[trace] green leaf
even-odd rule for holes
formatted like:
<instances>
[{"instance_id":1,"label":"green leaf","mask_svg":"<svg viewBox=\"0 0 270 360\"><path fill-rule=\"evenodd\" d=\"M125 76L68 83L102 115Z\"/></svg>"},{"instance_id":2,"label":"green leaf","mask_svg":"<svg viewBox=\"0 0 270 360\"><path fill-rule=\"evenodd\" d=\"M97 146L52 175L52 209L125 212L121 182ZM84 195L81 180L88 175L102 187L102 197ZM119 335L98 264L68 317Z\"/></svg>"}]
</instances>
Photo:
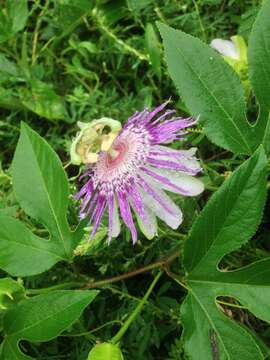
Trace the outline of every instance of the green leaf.
<instances>
[{"instance_id":1,"label":"green leaf","mask_svg":"<svg viewBox=\"0 0 270 360\"><path fill-rule=\"evenodd\" d=\"M6 336L2 346L2 351L0 357L1 360L32 359L31 357L26 357L21 351L18 346L19 341L23 339L32 342L41 342L48 341L56 337L71 326L80 316L84 308L90 304L98 294L98 291L64 290L66 291L55 291L47 294L41 295L22 301L16 306L6 312L4 318L3 325Z\"/></svg>"},{"instance_id":2,"label":"green leaf","mask_svg":"<svg viewBox=\"0 0 270 360\"><path fill-rule=\"evenodd\" d=\"M0 310L4 310L23 298L25 294L25 292L23 286L16 281L10 278L2 278L4 279L0 279Z\"/></svg>"},{"instance_id":3,"label":"green leaf","mask_svg":"<svg viewBox=\"0 0 270 360\"><path fill-rule=\"evenodd\" d=\"M19 75L19 70L16 64L13 62L7 59L5 55L1 54L0 55L0 74L3 73L11 76L18 77Z\"/></svg>"},{"instance_id":4,"label":"green leaf","mask_svg":"<svg viewBox=\"0 0 270 360\"><path fill-rule=\"evenodd\" d=\"M123 356L119 347L116 345L109 343L101 343L93 347L88 356L87 360L124 360Z\"/></svg>"},{"instance_id":5,"label":"green leaf","mask_svg":"<svg viewBox=\"0 0 270 360\"><path fill-rule=\"evenodd\" d=\"M262 5L252 29L249 40L248 55L250 78L254 92L261 107L265 107L266 109L270 110L270 23L269 19L270 13L270 0L265 0Z\"/></svg>"},{"instance_id":6,"label":"green leaf","mask_svg":"<svg viewBox=\"0 0 270 360\"><path fill-rule=\"evenodd\" d=\"M4 270L12 276L28 276L37 274L46 271L57 262L66 259L65 257L61 257L61 252L57 246L52 242L36 236L24 225L20 221L6 215L0 214L0 268Z\"/></svg>"},{"instance_id":7,"label":"green leaf","mask_svg":"<svg viewBox=\"0 0 270 360\"><path fill-rule=\"evenodd\" d=\"M186 243L184 257L185 266L188 272L187 281L189 293L181 309L184 328L184 336L185 348L191 359L235 359L255 360L264 358L262 351L252 335L244 327L225 316L217 302L217 298L221 296L232 297L236 299L248 310L261 319L270 322L270 312L267 299L270 295L270 259L263 260L236 271L219 271L218 265L223 256L238 248L254 234L261 219L266 195L267 159L261 146L248 161L242 164L212 197L193 226L190 236Z\"/></svg>"},{"instance_id":8,"label":"green leaf","mask_svg":"<svg viewBox=\"0 0 270 360\"><path fill-rule=\"evenodd\" d=\"M228 178L214 195L210 199L193 226L188 240L185 245L185 254L184 263L188 272L198 273L202 271L205 264L214 266L224 255L238 248L250 238L254 234L261 219L266 193L266 158L262 149L237 169L232 176Z\"/></svg>"},{"instance_id":9,"label":"green leaf","mask_svg":"<svg viewBox=\"0 0 270 360\"><path fill-rule=\"evenodd\" d=\"M92 231L92 227L85 227L84 230L84 235L81 241L74 251L74 255L78 256L93 255L97 253L103 249L103 248L108 246L107 241L106 243L105 239L107 236L108 232L108 228L101 228L97 231L95 235L91 241L89 241L89 235Z\"/></svg>"},{"instance_id":10,"label":"green leaf","mask_svg":"<svg viewBox=\"0 0 270 360\"><path fill-rule=\"evenodd\" d=\"M257 15L259 10L257 6L253 6L248 9L248 10L241 14L241 18L240 23L238 29L238 34L242 36L246 40L247 40L250 34L252 27Z\"/></svg>"},{"instance_id":11,"label":"green leaf","mask_svg":"<svg viewBox=\"0 0 270 360\"><path fill-rule=\"evenodd\" d=\"M16 93L11 89L7 89L0 86L0 107L1 107L13 110L23 110L24 108L16 96Z\"/></svg>"},{"instance_id":12,"label":"green leaf","mask_svg":"<svg viewBox=\"0 0 270 360\"><path fill-rule=\"evenodd\" d=\"M133 12L137 13L145 8L152 3L153 3L153 0L126 0L126 2L130 11Z\"/></svg>"},{"instance_id":13,"label":"green leaf","mask_svg":"<svg viewBox=\"0 0 270 360\"><path fill-rule=\"evenodd\" d=\"M92 7L91 3L87 0L60 0L57 4L57 24L60 28L62 32L62 36L64 36L71 32L82 20L82 17L86 15L90 11Z\"/></svg>"},{"instance_id":14,"label":"green leaf","mask_svg":"<svg viewBox=\"0 0 270 360\"><path fill-rule=\"evenodd\" d=\"M13 37L16 33L24 28L26 24L28 17L28 13L27 0L6 0L6 7L2 6L2 9L0 9L0 43L5 41Z\"/></svg>"},{"instance_id":15,"label":"green leaf","mask_svg":"<svg viewBox=\"0 0 270 360\"><path fill-rule=\"evenodd\" d=\"M21 133L15 153L12 165L13 183L16 197L24 211L29 215L38 221L46 225L50 232L53 240L61 244L66 253L69 254L71 245L70 242L70 230L66 218L68 203L69 191L67 178L59 158L53 150L40 136L24 123L22 122Z\"/></svg>"},{"instance_id":16,"label":"green leaf","mask_svg":"<svg viewBox=\"0 0 270 360\"><path fill-rule=\"evenodd\" d=\"M245 116L246 110L243 88L239 79L235 73L227 63L212 49L207 45L195 38L178 30L175 30L166 25L159 23L159 27L164 43L166 60L168 65L169 72L179 92L193 117L199 117L204 129L204 131L211 141L220 146L235 153L240 153L249 154L252 152L248 141L251 131Z\"/></svg>"},{"instance_id":17,"label":"green leaf","mask_svg":"<svg viewBox=\"0 0 270 360\"><path fill-rule=\"evenodd\" d=\"M160 78L161 74L161 55L160 44L154 28L152 24L148 23L145 30L145 36L146 46L150 59L152 65L154 70L159 78Z\"/></svg>"},{"instance_id":18,"label":"green leaf","mask_svg":"<svg viewBox=\"0 0 270 360\"><path fill-rule=\"evenodd\" d=\"M10 36L9 30L11 27L11 26L10 22L5 13L3 8L1 9L0 10L0 43L6 41Z\"/></svg>"},{"instance_id":19,"label":"green leaf","mask_svg":"<svg viewBox=\"0 0 270 360\"><path fill-rule=\"evenodd\" d=\"M22 104L31 111L39 115L40 116L50 120L64 120L69 123L69 121L63 100L60 96L55 93L54 89L45 83L35 79L30 81L31 90L24 88L20 93Z\"/></svg>"},{"instance_id":20,"label":"green leaf","mask_svg":"<svg viewBox=\"0 0 270 360\"><path fill-rule=\"evenodd\" d=\"M104 21L107 25L112 26L118 23L123 18L128 16L128 10L126 2L126 0L114 0L112 3L111 1L102 3L102 2L95 4L98 6L94 9L97 9L97 13L96 15Z\"/></svg>"},{"instance_id":21,"label":"green leaf","mask_svg":"<svg viewBox=\"0 0 270 360\"><path fill-rule=\"evenodd\" d=\"M249 73L251 83L255 94L260 106L260 116L253 130L253 139L254 147L258 146L258 144L263 143L268 154L270 153L270 122L269 118L270 104L270 23L269 19L270 13L270 0L265 0L253 26L250 37L248 51Z\"/></svg>"},{"instance_id":22,"label":"green leaf","mask_svg":"<svg viewBox=\"0 0 270 360\"><path fill-rule=\"evenodd\" d=\"M12 19L12 30L13 34L17 34L16 33L24 28L27 22L28 16L28 11L27 0L8 0L7 3L7 9L10 19Z\"/></svg>"},{"instance_id":23,"label":"green leaf","mask_svg":"<svg viewBox=\"0 0 270 360\"><path fill-rule=\"evenodd\" d=\"M83 235L82 231L71 232L66 218L69 194L68 183L66 175L58 157L51 147L35 132L25 124L22 123L21 133L12 164L13 180L14 189L16 197L21 206L27 214L46 226L50 234L49 240L35 236L23 225L19 221L7 216L3 214L0 217L0 267L4 269L12 275L25 276L37 274L50 268L52 265L61 260L70 260L73 256L73 251L78 244Z\"/></svg>"}]
</instances>

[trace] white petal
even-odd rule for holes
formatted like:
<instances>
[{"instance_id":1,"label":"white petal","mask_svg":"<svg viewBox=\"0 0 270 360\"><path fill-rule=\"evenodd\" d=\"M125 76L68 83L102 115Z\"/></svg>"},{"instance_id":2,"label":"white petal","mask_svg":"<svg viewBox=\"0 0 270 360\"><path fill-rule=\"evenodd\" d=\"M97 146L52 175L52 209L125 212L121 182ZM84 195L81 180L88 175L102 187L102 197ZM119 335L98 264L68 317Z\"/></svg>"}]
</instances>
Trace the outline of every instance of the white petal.
<instances>
[{"instance_id":1,"label":"white petal","mask_svg":"<svg viewBox=\"0 0 270 360\"><path fill-rule=\"evenodd\" d=\"M164 178L167 184L160 180L160 181L148 175L144 175L144 176L148 182L150 178L158 187L166 190L186 196L196 196L202 193L204 189L204 184L198 179L193 176L187 174L179 171L175 171L162 169L158 169L153 167L148 166L147 169L148 169L155 174ZM177 188L173 187L177 185Z\"/></svg>"},{"instance_id":2,"label":"white petal","mask_svg":"<svg viewBox=\"0 0 270 360\"><path fill-rule=\"evenodd\" d=\"M145 217L144 220L135 210L132 204L131 205L136 215L136 216L138 223L139 226L143 234L150 240L155 236L157 235L157 224L156 217L152 211L145 205L144 207L145 215L144 213Z\"/></svg>"},{"instance_id":3,"label":"white petal","mask_svg":"<svg viewBox=\"0 0 270 360\"><path fill-rule=\"evenodd\" d=\"M161 145L154 145L153 147L152 145L151 151L159 151L171 153L179 154L179 156L190 157L194 156L197 150L197 148L195 147L193 147L187 150L180 150L172 149L172 148Z\"/></svg>"},{"instance_id":4,"label":"white petal","mask_svg":"<svg viewBox=\"0 0 270 360\"><path fill-rule=\"evenodd\" d=\"M201 167L199 161L195 158L195 154L197 150L198 149L194 147L187 150L177 150L165 147L166 146L157 145L152 147L152 152L161 152L165 154L157 154L150 157L152 157L158 160L174 161L184 165L186 168L195 173L201 171ZM165 153L169 153L166 157Z\"/></svg>"},{"instance_id":5,"label":"white petal","mask_svg":"<svg viewBox=\"0 0 270 360\"><path fill-rule=\"evenodd\" d=\"M113 216L112 225L112 232L111 236L114 237L118 237L118 236L120 232L120 223L118 209L117 203L115 199L114 200Z\"/></svg>"},{"instance_id":6,"label":"white petal","mask_svg":"<svg viewBox=\"0 0 270 360\"><path fill-rule=\"evenodd\" d=\"M160 203L142 189L139 190L142 197L143 201L155 214L169 226L174 229L177 229L178 227L182 222L183 218L181 210L177 207L175 203L165 194L165 192L157 188L152 184L150 185L153 189L158 195L166 205L175 215L170 214L166 209L160 205Z\"/></svg>"},{"instance_id":7,"label":"white petal","mask_svg":"<svg viewBox=\"0 0 270 360\"><path fill-rule=\"evenodd\" d=\"M221 54L225 56L229 57L233 59L238 60L240 59L240 55L235 45L232 41L228 40L219 39L215 39L211 41L210 46L216 50Z\"/></svg>"}]
</instances>

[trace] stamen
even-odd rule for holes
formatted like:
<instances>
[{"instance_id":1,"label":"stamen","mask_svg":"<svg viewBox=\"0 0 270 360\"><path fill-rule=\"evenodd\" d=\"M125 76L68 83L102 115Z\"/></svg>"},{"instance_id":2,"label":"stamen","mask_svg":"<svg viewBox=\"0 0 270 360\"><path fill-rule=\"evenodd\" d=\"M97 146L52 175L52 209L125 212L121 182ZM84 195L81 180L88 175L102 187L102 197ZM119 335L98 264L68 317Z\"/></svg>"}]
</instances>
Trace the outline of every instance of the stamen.
<instances>
[{"instance_id":1,"label":"stamen","mask_svg":"<svg viewBox=\"0 0 270 360\"><path fill-rule=\"evenodd\" d=\"M78 122L78 125L81 130L73 141L71 147L71 163L78 165L82 164L92 164L98 161L100 151L106 152L110 150L114 141L118 135L121 129L121 125L118 121L105 117L98 120L95 120L90 123L86 123ZM114 152L112 156L116 156Z\"/></svg>"}]
</instances>

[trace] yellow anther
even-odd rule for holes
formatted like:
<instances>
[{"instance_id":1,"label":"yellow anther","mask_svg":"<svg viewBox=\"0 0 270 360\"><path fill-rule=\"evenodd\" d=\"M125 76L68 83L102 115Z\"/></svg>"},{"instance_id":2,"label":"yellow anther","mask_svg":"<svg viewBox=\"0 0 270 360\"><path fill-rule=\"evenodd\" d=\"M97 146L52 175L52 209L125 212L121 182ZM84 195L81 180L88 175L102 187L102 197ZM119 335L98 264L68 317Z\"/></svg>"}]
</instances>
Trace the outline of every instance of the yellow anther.
<instances>
[{"instance_id":1,"label":"yellow anther","mask_svg":"<svg viewBox=\"0 0 270 360\"><path fill-rule=\"evenodd\" d=\"M74 164L79 165L82 163L87 164L91 164L97 162L100 151L111 152L112 151L111 147L121 128L121 124L118 121L105 117L98 120L95 120L89 123L78 122L78 126L80 129L80 131L72 142L70 151L71 157L71 162Z\"/></svg>"},{"instance_id":2,"label":"yellow anther","mask_svg":"<svg viewBox=\"0 0 270 360\"><path fill-rule=\"evenodd\" d=\"M102 135L101 148L102 151L109 151L114 141L118 134L119 133L111 133L107 135Z\"/></svg>"}]
</instances>

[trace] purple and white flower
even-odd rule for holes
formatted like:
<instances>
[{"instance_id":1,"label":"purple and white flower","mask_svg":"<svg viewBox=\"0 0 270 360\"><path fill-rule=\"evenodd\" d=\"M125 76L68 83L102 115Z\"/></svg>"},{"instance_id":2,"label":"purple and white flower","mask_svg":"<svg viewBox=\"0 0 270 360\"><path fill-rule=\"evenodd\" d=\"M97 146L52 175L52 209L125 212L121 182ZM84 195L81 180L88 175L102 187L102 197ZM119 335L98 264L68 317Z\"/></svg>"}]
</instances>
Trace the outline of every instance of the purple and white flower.
<instances>
[{"instance_id":1,"label":"purple and white flower","mask_svg":"<svg viewBox=\"0 0 270 360\"><path fill-rule=\"evenodd\" d=\"M174 116L175 110L164 110L168 101L152 111L146 109L131 116L116 136L114 131L113 140L110 147L106 146L106 151L102 151L102 138L100 142L100 148L96 162L87 164L86 172L80 177L84 184L75 197L81 200L80 219L88 219L93 228L91 238L95 235L105 211L108 215L108 233L109 241L120 234L120 216L131 233L133 244L137 239L137 232L134 220L133 213L136 217L137 222L142 232L150 239L157 234L157 217L164 221L170 228L176 229L182 222L183 216L181 211L165 192L168 191L186 196L195 196L201 193L204 187L201 181L194 176L202 170L195 156L196 148L192 148L188 150L174 150L164 145L174 141L183 139L189 127L196 122L191 118L182 118ZM110 135L106 134L106 144Z\"/></svg>"}]
</instances>

